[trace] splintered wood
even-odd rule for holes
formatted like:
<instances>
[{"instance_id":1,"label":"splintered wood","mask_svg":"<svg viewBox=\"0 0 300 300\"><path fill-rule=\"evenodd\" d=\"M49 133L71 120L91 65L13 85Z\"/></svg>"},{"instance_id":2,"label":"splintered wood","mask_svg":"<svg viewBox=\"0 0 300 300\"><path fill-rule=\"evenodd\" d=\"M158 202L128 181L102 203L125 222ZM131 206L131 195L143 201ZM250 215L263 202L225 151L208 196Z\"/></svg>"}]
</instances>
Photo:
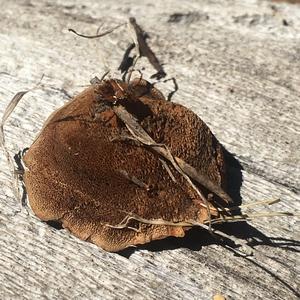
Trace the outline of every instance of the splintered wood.
<instances>
[{"instance_id":1,"label":"splintered wood","mask_svg":"<svg viewBox=\"0 0 300 300\"><path fill-rule=\"evenodd\" d=\"M223 209L231 199L226 193L226 170L222 148L205 123L191 111L184 107L164 100L163 95L148 82L142 79L136 79L129 83L113 79L93 84L70 102L52 114L24 157L24 162L27 168L24 178L31 208L38 217L45 221L57 221L79 238L90 241L108 251L118 251L130 246L145 243L170 236L182 237L195 224L208 224L215 219L220 219L221 214L230 214Z\"/></svg>"}]
</instances>

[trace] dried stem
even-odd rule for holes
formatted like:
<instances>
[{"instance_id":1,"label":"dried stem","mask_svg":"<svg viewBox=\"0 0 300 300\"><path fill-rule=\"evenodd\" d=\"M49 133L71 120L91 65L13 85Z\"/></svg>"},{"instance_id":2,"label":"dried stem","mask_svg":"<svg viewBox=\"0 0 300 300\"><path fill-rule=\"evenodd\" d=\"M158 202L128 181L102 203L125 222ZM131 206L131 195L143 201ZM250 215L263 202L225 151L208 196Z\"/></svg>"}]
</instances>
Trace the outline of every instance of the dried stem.
<instances>
[{"instance_id":1,"label":"dried stem","mask_svg":"<svg viewBox=\"0 0 300 300\"><path fill-rule=\"evenodd\" d=\"M124 23L120 24L99 34L98 32L99 30L98 28L97 33L96 35L86 35L79 33L73 29L71 28L68 29L68 31L73 33L76 34L76 35L84 38L93 39L102 37L111 33L118 28L125 25L127 23Z\"/></svg>"},{"instance_id":2,"label":"dried stem","mask_svg":"<svg viewBox=\"0 0 300 300\"><path fill-rule=\"evenodd\" d=\"M20 195L19 184L18 185L19 175L15 167L14 162L10 155L7 147L6 146L5 136L4 131L4 126L7 120L16 107L20 101L27 93L36 89L39 88L40 85L44 75L44 73L36 86L31 89L30 89L16 93L12 99L7 106L2 117L0 124L0 145L5 155L11 171L13 180L12 188L15 196L21 204L20 206L23 207L22 198Z\"/></svg>"},{"instance_id":3,"label":"dried stem","mask_svg":"<svg viewBox=\"0 0 300 300\"><path fill-rule=\"evenodd\" d=\"M132 182L138 186L146 190L147 191L149 191L150 190L148 185L146 184L136 177L128 174L125 170L119 170L119 173L122 175L128 180Z\"/></svg>"},{"instance_id":4,"label":"dried stem","mask_svg":"<svg viewBox=\"0 0 300 300\"><path fill-rule=\"evenodd\" d=\"M133 34L133 38L134 42L138 49L137 48L138 57L144 56L147 57L151 65L156 69L157 73L153 75L152 76L152 77L156 77L159 79L165 77L166 75L165 71L164 71L162 66L156 56L147 43L146 38L147 36L140 26L136 22L135 18L129 18L129 23L128 23L130 30Z\"/></svg>"},{"instance_id":5,"label":"dried stem","mask_svg":"<svg viewBox=\"0 0 300 300\"><path fill-rule=\"evenodd\" d=\"M242 209L256 206L261 205L272 205L280 202L282 200L278 199L272 199L270 200L261 200L246 204L241 205L239 206L235 206L227 208L221 208L224 210L228 212Z\"/></svg>"},{"instance_id":6,"label":"dried stem","mask_svg":"<svg viewBox=\"0 0 300 300\"><path fill-rule=\"evenodd\" d=\"M222 216L222 218L217 218L212 220L211 222L212 224L216 224L230 222L237 222L250 220L263 217L267 217L284 216L289 216L298 217L299 215L298 213L282 212L259 212L261 213L245 214L238 215L232 216Z\"/></svg>"},{"instance_id":7,"label":"dried stem","mask_svg":"<svg viewBox=\"0 0 300 300\"><path fill-rule=\"evenodd\" d=\"M160 158L161 159L159 159L165 169L172 180L173 182L177 182L175 177L174 176L170 168L165 160Z\"/></svg>"}]
</instances>

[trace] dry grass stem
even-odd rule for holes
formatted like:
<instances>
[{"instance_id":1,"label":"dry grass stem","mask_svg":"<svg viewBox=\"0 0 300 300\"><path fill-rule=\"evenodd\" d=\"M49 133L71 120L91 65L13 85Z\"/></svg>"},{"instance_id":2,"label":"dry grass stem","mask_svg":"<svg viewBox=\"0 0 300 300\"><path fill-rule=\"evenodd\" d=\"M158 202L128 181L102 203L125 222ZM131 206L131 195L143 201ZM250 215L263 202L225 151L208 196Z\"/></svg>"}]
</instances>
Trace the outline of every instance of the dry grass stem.
<instances>
[{"instance_id":1,"label":"dry grass stem","mask_svg":"<svg viewBox=\"0 0 300 300\"><path fill-rule=\"evenodd\" d=\"M246 204L241 205L239 206L235 206L227 208L222 208L222 210L229 211L231 211L243 209L251 207L255 207L261 205L272 205L280 202L282 200L278 199L272 199L270 200L261 200Z\"/></svg>"},{"instance_id":2,"label":"dry grass stem","mask_svg":"<svg viewBox=\"0 0 300 300\"><path fill-rule=\"evenodd\" d=\"M99 28L97 29L97 34L95 35L86 35L79 33L73 29L71 28L68 29L68 31L73 33L76 34L76 35L84 38L93 39L102 37L111 33L115 30L122 26L123 26L127 23L121 23L123 24L116 25L116 26L101 33L98 33L99 32Z\"/></svg>"},{"instance_id":3,"label":"dry grass stem","mask_svg":"<svg viewBox=\"0 0 300 300\"><path fill-rule=\"evenodd\" d=\"M40 85L44 75L44 73L36 86L30 89L16 93L7 106L3 114L0 124L0 145L4 153L11 171L13 180L12 186L13 192L15 196L19 202L21 209L23 206L22 199L20 195L19 184L19 175L15 167L15 166L14 162L9 153L6 143L4 131L4 126L9 117L12 113L18 104L21 100L27 93L39 88Z\"/></svg>"}]
</instances>

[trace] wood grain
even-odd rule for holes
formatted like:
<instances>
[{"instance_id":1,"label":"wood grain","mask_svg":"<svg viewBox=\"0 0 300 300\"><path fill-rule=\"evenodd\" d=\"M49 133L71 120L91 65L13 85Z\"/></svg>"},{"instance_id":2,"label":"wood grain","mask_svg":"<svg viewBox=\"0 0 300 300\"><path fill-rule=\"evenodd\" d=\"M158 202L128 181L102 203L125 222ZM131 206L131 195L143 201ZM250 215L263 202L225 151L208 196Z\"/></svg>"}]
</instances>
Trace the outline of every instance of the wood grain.
<instances>
[{"instance_id":1,"label":"wood grain","mask_svg":"<svg viewBox=\"0 0 300 300\"><path fill-rule=\"evenodd\" d=\"M5 129L11 155L31 144L49 114L83 89L95 75L100 76L109 68L114 76L131 36L124 28L98 40L84 40L68 32L70 27L87 34L94 34L100 25L105 30L125 21L131 15L150 35L149 44L160 60L165 63L164 68L169 77L175 76L179 89L172 99L192 109L208 124L219 140L234 157L229 155L232 177L232 195L239 200L239 190L244 203L262 199L281 197L283 202L270 209L293 211L299 210L300 158L300 129L299 125L300 67L300 11L295 5L265 1L182 1L178 0L154 1L59 1L0 0L0 98L1 115L14 93L34 86L44 72L46 88L26 95L11 117ZM107 253L93 245L77 239L64 230L56 230L31 215L19 211L19 206L11 191L11 176L4 157L1 153L0 196L0 299L211 299L217 292L229 299L296 299L299 294L299 225L294 218L259 219L248 223L224 226L227 232L252 240L256 255L250 259L238 257L211 238L204 230L194 230L185 238L155 242L146 247L125 251L123 255ZM143 58L137 68L146 67L143 72L146 79L156 72ZM158 88L167 94L173 87L171 82L157 84Z\"/></svg>"}]
</instances>

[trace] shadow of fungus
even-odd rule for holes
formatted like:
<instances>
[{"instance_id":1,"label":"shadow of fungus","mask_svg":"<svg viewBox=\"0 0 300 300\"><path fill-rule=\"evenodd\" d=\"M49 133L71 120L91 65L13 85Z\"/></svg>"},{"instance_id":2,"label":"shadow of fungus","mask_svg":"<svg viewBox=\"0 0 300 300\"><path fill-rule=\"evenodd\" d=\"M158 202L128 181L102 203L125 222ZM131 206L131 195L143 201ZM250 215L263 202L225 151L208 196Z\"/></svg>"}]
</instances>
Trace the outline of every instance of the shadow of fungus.
<instances>
[{"instance_id":1,"label":"shadow of fungus","mask_svg":"<svg viewBox=\"0 0 300 300\"><path fill-rule=\"evenodd\" d=\"M146 250L152 252L159 252L167 250L172 250L181 248L184 249L188 249L192 251L199 251L203 247L215 244L218 244L233 251L236 255L240 253L234 251L239 247L230 240L218 240L208 231L198 227L194 227L186 232L185 236L181 238L169 237L162 240L157 240L147 244L136 247L130 247L118 252L119 255L128 258L135 252L141 250ZM221 230L230 236L234 236L242 240L247 241L249 246L255 250L255 247L263 245L287 250L288 251L300 253L300 242L296 240L268 237L251 225L246 222L240 222L237 224L221 224L214 227Z\"/></svg>"}]
</instances>

